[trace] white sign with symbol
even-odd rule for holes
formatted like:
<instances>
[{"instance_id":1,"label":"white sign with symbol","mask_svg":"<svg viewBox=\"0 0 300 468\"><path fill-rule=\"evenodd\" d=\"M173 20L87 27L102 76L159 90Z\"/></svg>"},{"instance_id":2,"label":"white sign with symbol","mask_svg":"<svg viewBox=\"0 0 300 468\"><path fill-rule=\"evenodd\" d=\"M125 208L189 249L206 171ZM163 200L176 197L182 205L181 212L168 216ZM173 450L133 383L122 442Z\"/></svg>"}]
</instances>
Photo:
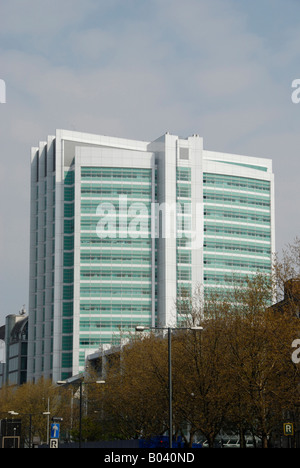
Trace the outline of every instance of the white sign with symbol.
<instances>
[{"instance_id":1,"label":"white sign with symbol","mask_svg":"<svg viewBox=\"0 0 300 468\"><path fill-rule=\"evenodd\" d=\"M58 448L58 439L51 439L50 442L50 448Z\"/></svg>"}]
</instances>

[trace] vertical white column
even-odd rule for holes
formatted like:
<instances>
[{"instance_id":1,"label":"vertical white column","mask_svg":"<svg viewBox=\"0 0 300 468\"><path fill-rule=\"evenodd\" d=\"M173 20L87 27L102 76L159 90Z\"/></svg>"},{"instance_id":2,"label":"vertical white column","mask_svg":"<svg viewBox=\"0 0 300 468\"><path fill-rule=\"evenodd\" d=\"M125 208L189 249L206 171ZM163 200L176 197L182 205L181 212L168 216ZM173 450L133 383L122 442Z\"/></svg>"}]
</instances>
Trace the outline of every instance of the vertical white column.
<instances>
[{"instance_id":1,"label":"vertical white column","mask_svg":"<svg viewBox=\"0 0 300 468\"><path fill-rule=\"evenodd\" d=\"M54 285L54 315L53 338L53 380L56 381L61 379L61 365L62 345L61 341L62 331L62 309L63 287L63 252L64 230L64 172L63 149L63 141L61 131L56 131L56 167L55 180L56 184L55 193L55 262Z\"/></svg>"},{"instance_id":2,"label":"vertical white column","mask_svg":"<svg viewBox=\"0 0 300 468\"><path fill-rule=\"evenodd\" d=\"M194 293L196 288L203 283L203 248L204 226L203 201L203 139L198 136L194 136L188 138L189 146L189 158L191 170L191 184L192 224L191 228L192 232L191 244L192 258L192 293Z\"/></svg>"},{"instance_id":3,"label":"vertical white column","mask_svg":"<svg viewBox=\"0 0 300 468\"><path fill-rule=\"evenodd\" d=\"M36 213L37 191L37 171L39 154L38 153L38 147L33 147L31 150L31 178L30 201L30 252L29 283L29 301L28 310L29 314L28 323L28 359L27 378L30 382L33 378L34 366L33 356L34 358L34 339L35 297L35 280L36 270L35 266L36 258Z\"/></svg>"},{"instance_id":4,"label":"vertical white column","mask_svg":"<svg viewBox=\"0 0 300 468\"><path fill-rule=\"evenodd\" d=\"M80 240L81 218L81 155L80 148L77 147L75 151L75 173L74 180L75 184L74 195L75 200L74 201L74 275L73 310L73 376L79 372L79 352L80 330Z\"/></svg>"},{"instance_id":5,"label":"vertical white column","mask_svg":"<svg viewBox=\"0 0 300 468\"><path fill-rule=\"evenodd\" d=\"M156 283L155 285L156 277L156 260L155 258L156 254L155 250L156 244L156 240L155 235L156 231L155 208L154 210L155 204L155 158L153 155L152 160L152 198L151 221L151 242L152 270L152 275L151 279L152 283L152 296L151 313L152 315L151 326L155 328L156 323L156 319L155 315L156 311L156 294L155 296L156 288Z\"/></svg>"}]
</instances>

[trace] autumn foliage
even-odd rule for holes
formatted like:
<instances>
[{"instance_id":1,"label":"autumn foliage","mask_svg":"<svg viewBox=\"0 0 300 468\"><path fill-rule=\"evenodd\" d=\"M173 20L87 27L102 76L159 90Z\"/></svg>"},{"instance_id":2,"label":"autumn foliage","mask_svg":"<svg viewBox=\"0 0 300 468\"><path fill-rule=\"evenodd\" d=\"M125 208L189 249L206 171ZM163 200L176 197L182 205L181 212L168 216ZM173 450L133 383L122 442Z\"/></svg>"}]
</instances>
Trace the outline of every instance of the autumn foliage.
<instances>
[{"instance_id":1,"label":"autumn foliage","mask_svg":"<svg viewBox=\"0 0 300 468\"><path fill-rule=\"evenodd\" d=\"M220 431L232 430L239 435L240 445L244 446L246 433L257 436L264 447L268 447L270 441L281 434L283 422L287 420L294 423L297 431L299 423L299 365L292 360L292 343L299 335L300 262L300 243L293 246L299 254L289 251L285 253L283 260L276 259L273 278L258 274L244 282L232 280L232 287L221 293L204 294L200 289L191 296L179 297L176 305L179 315L178 328L172 330L172 400L173 416L172 433L175 439L180 435L190 447L199 438L207 440L211 448ZM142 333L135 332L129 338L126 344L108 359L102 376L105 380L105 386L87 385L84 394L82 437L89 440L147 438L169 432L168 342L166 330L150 330ZM74 440L78 435L78 387L63 389L42 380L35 384L26 384L17 389L3 388L0 392L0 412L11 410L26 414L34 414L33 432L45 440L45 417L40 415L50 401L50 411L64 417L64 432ZM98 378L90 368L85 378L91 382ZM202 326L203 330L192 330L196 326ZM292 274L293 282L287 283ZM291 286L283 292L286 284Z\"/></svg>"}]
</instances>

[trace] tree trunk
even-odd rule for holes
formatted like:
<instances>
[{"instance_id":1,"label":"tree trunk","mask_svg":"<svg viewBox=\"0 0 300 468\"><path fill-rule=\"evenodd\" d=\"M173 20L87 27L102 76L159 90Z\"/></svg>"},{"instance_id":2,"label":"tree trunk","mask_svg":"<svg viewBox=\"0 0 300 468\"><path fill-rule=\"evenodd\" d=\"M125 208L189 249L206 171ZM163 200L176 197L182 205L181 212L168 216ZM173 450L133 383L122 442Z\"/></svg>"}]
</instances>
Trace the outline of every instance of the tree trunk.
<instances>
[{"instance_id":1,"label":"tree trunk","mask_svg":"<svg viewBox=\"0 0 300 468\"><path fill-rule=\"evenodd\" d=\"M263 433L262 436L262 448L268 448L268 439L267 434Z\"/></svg>"},{"instance_id":2,"label":"tree trunk","mask_svg":"<svg viewBox=\"0 0 300 468\"><path fill-rule=\"evenodd\" d=\"M240 448L246 448L246 444L244 431L243 428L240 428L239 432L240 440Z\"/></svg>"},{"instance_id":3,"label":"tree trunk","mask_svg":"<svg viewBox=\"0 0 300 468\"><path fill-rule=\"evenodd\" d=\"M213 436L209 436L208 438L208 442L209 448L214 448L214 443L215 437Z\"/></svg>"}]
</instances>

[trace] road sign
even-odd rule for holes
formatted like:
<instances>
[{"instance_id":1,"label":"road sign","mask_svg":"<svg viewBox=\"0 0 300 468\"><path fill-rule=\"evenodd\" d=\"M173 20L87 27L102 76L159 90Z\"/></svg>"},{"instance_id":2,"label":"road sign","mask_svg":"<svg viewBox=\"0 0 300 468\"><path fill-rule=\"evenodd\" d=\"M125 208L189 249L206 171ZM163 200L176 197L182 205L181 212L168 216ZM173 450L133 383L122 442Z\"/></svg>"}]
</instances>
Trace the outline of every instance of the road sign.
<instances>
[{"instance_id":1,"label":"road sign","mask_svg":"<svg viewBox=\"0 0 300 468\"><path fill-rule=\"evenodd\" d=\"M50 448L58 448L58 439L50 439Z\"/></svg>"},{"instance_id":2,"label":"road sign","mask_svg":"<svg viewBox=\"0 0 300 468\"><path fill-rule=\"evenodd\" d=\"M60 424L56 423L52 423L54 424L51 424L51 434L50 438L53 439L58 439L59 437L60 428Z\"/></svg>"},{"instance_id":3,"label":"road sign","mask_svg":"<svg viewBox=\"0 0 300 468\"><path fill-rule=\"evenodd\" d=\"M294 430L293 423L284 423L284 435L287 436L293 436L294 434Z\"/></svg>"}]
</instances>

